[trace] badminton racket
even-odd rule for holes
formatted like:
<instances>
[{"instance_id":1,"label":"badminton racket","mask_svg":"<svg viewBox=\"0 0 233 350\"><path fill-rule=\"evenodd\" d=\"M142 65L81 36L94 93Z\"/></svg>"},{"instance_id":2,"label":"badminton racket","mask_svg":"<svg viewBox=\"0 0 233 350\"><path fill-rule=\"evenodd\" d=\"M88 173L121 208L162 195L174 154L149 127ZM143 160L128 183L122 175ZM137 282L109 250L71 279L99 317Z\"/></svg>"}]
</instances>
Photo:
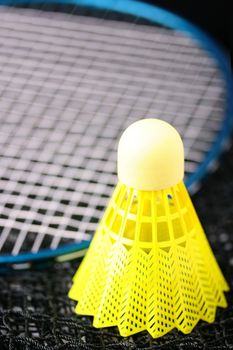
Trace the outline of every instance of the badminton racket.
<instances>
[{"instance_id":1,"label":"badminton racket","mask_svg":"<svg viewBox=\"0 0 233 350\"><path fill-rule=\"evenodd\" d=\"M229 141L233 114L231 69L226 55L211 38L187 21L169 12L145 3L127 0L112 0L16 1L0 0L0 121L0 263L3 268L16 268L27 267L37 260L55 258L58 262L76 257L84 254L116 184L116 153L118 140L124 129L133 122L142 118L160 118L172 124L181 134L184 142L186 165L185 183L191 193L197 190L204 176L215 167L219 156Z\"/></svg>"}]
</instances>

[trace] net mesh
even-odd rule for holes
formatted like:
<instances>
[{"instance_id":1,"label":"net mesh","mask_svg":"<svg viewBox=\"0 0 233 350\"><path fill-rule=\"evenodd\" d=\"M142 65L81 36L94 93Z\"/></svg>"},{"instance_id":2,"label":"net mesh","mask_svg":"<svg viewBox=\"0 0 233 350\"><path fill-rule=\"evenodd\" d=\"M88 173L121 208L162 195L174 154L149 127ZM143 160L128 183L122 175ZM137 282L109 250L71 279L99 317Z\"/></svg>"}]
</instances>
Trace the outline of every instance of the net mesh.
<instances>
[{"instance_id":1,"label":"net mesh","mask_svg":"<svg viewBox=\"0 0 233 350\"><path fill-rule=\"evenodd\" d=\"M221 125L224 108L225 91L224 83L214 61L198 45L194 40L177 32L149 24L139 18L75 7L44 5L34 9L0 7L0 123L0 155L1 159L0 176L0 250L2 254L15 254L29 251L36 252L43 248L56 248L65 244L90 239L102 214L116 182L116 152L117 142L123 130L134 121L146 117L158 117L172 123L183 136L186 159L186 175L194 172L210 147Z\"/></svg>"},{"instance_id":2,"label":"net mesh","mask_svg":"<svg viewBox=\"0 0 233 350\"><path fill-rule=\"evenodd\" d=\"M42 271L37 271L15 272L0 277L1 288L0 293L0 333L1 349L59 350L68 349L167 349L177 350L204 349L231 349L233 345L233 310L232 306L233 298L232 292L227 293L228 309L218 309L215 322L211 324L200 321L191 334L185 335L175 329L163 337L153 340L146 331L127 338L120 337L117 328L96 329L92 327L92 317L76 316L74 313L75 303L68 299L67 294L71 284L71 279L78 266L78 260L68 263L56 264ZM233 242L232 238L233 210L232 204L233 188L232 178L233 164L233 148L229 153L225 155L218 171L209 177L199 193L194 197L194 202L216 257L231 288L233 283Z\"/></svg>"}]
</instances>

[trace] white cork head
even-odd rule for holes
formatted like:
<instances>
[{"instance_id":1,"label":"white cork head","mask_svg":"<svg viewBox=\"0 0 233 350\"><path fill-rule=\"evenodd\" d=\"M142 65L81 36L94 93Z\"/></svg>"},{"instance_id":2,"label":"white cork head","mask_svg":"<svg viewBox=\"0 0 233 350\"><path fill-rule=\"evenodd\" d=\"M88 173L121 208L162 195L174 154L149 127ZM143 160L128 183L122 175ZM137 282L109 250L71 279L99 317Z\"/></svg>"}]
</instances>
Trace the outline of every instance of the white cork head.
<instances>
[{"instance_id":1,"label":"white cork head","mask_svg":"<svg viewBox=\"0 0 233 350\"><path fill-rule=\"evenodd\" d=\"M139 190L150 191L159 190L171 187L179 183L184 178L184 152L183 143L179 134L176 129L166 122L158 119L142 119L132 124L125 130L120 139L118 147L118 174L119 180L128 186Z\"/></svg>"}]
</instances>

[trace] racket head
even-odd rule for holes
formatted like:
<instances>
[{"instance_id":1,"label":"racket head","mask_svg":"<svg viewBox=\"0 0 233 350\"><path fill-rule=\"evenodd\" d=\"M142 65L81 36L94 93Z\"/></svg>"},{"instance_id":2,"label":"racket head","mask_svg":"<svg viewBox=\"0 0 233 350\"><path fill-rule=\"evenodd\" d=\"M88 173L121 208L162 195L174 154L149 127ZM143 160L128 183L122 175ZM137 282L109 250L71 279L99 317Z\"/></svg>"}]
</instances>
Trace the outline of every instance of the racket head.
<instances>
[{"instance_id":1,"label":"racket head","mask_svg":"<svg viewBox=\"0 0 233 350\"><path fill-rule=\"evenodd\" d=\"M25 88L20 98L28 99L30 108L25 111L9 85L7 90L10 96L10 111L17 107L22 110L14 115L8 124L4 124L6 132L12 125L20 143L9 142L9 134L5 146L9 147L7 152L2 155L6 172L2 174L2 203L3 208L1 240L3 248L0 263L9 264L21 263L64 255L87 248L116 182L116 144L121 132L132 122L143 117L159 117L173 123L183 135L186 152L186 185L192 191L214 164L230 135L233 111L231 99L233 89L229 64L221 49L207 35L185 20L169 12L150 5L132 1L85 1L67 2L74 5L75 12L79 12L79 23L76 29L77 18L57 12L57 23L52 12L47 12L53 1L45 2L5 1L0 3L7 5L25 5L39 7L41 11L36 23L35 13L13 8L6 14L12 22L17 18L17 11L24 15L19 28L26 38L27 29L36 28L41 20L46 22L46 36L57 40L54 32L62 22L62 28L59 33L62 37L65 53L70 60L75 49L75 42L80 41L88 55L77 55L83 68L77 67L69 72L69 61L64 65L62 79L54 82L59 69L48 60L44 66L41 57L36 63L42 66L46 73L34 66L30 73L38 72L27 79L19 78L9 62L5 74L13 74L7 84L17 83L29 88L31 78L35 84L35 79L39 78L43 83L34 87L33 103ZM213 86L208 90L208 85L202 85L210 94L215 91L217 98L216 108L212 108L214 137L206 137L206 126L203 131L198 125L194 132L203 132L202 139L193 144L192 134L194 129L190 128L185 114L191 113L193 107L200 108L201 104L188 103L183 110L177 109L178 119L174 118L174 112L170 109L183 104L179 101L185 93L184 84L182 92L166 96L165 104L175 96L174 103L168 108L156 106L155 97L159 101L163 100L165 88L177 89L187 77L181 72L185 72L184 61L179 62L180 57L187 58L185 50L189 50L193 43L196 61L190 63L194 70L192 74L204 82L207 74L212 74ZM69 82L73 95L75 89L79 89L79 104L69 96L68 83L62 93L66 94L56 107L50 103L52 97L61 92L59 85L64 81ZM48 151L38 145L41 134L46 131L48 135L43 145L52 145L54 141L51 128L55 130L54 135L56 147L61 146L58 152L52 147ZM179 56L174 49L167 53L168 44L173 45L173 40L182 41L184 53ZM34 128L30 113L37 117L41 117L45 106L50 116ZM21 145L25 130L29 133L36 134L30 147ZM23 243L30 231L32 236L22 250L14 248L20 234ZM18 60L17 54L22 54L23 47L18 41L12 45L16 49L16 56L12 55L13 64ZM97 38L90 39L96 30L101 34L102 46L93 49ZM53 240L39 247L35 247L35 235L45 242L48 235ZM214 66L213 71L199 70L199 77L196 70L198 64L202 64L204 68L210 63ZM63 132L67 125L63 117L56 118L55 111L59 109L69 120L68 130ZM119 68L114 60L114 54L122 52L123 59ZM150 46L145 45L156 45L149 55L140 58L142 49L149 50ZM163 75L152 76L158 85L151 83L151 77L157 68L162 69ZM177 72L182 76L178 84L169 82L169 76L178 77ZM171 64L173 58L178 65L176 69L162 64L167 61ZM25 60L34 53L32 47L27 46ZM74 72L88 77L76 82ZM205 144L205 151L200 155L197 144ZM224 83L224 94L219 90L218 79ZM37 190L47 181L45 187L49 190L41 193ZM84 113L77 114L76 108L80 108L80 99ZM83 136L82 147L74 139ZM205 53L204 60L198 61L198 54ZM109 73L109 66L115 63L115 71ZM23 55L20 55L20 62L24 75ZM44 77L49 74L53 68L53 76L51 80ZM53 55L47 40L47 54ZM25 211L31 211L28 219L24 220ZM204 100L198 94L201 103L214 97L209 96ZM133 106L128 100L124 95L134 99ZM125 73L127 77L127 83L121 83ZM157 35L154 28L155 23L159 25ZM158 44L164 50L159 56ZM168 83L161 86L162 79L167 79ZM193 145L197 153L190 154ZM30 159L33 148L37 153ZM8 31L9 42L14 41ZM38 197L43 203L42 208L38 203ZM97 54L96 58L91 57L91 52ZM98 103L86 103L93 101L94 96ZM94 93L101 87L101 94ZM45 210L44 205L50 206L50 210ZM74 173L78 169L80 173L79 177ZM70 44L65 43L71 35ZM43 170L43 163L46 163L47 169ZM111 35L106 35L106 26ZM121 50L111 52L119 46ZM26 178L22 179L22 174L28 174ZM44 87L46 94L40 94ZM105 71L105 81L101 78ZM69 157L68 162L64 162L65 157ZM95 153L94 145L99 146ZM53 19L57 25L52 27ZM41 48L45 49L42 39ZM130 66L126 61L130 57ZM85 66L85 61L89 63L89 67ZM13 179L9 181L11 171ZM168 32L173 34L169 39ZM146 61L146 69L142 68ZM52 159L46 157L46 152ZM75 144L78 152L74 151ZM43 38L43 31L39 35ZM43 132L37 133L40 128ZM201 110L199 114L206 113Z\"/></svg>"}]
</instances>

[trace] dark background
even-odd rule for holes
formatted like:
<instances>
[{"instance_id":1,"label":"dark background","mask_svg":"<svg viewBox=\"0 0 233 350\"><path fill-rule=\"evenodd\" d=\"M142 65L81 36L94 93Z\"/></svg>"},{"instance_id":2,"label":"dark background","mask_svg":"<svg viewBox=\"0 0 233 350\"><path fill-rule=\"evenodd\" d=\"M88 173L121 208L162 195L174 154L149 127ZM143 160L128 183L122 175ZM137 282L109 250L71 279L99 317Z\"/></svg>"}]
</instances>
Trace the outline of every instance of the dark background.
<instances>
[{"instance_id":1,"label":"dark background","mask_svg":"<svg viewBox=\"0 0 233 350\"><path fill-rule=\"evenodd\" d=\"M232 57L233 51L233 15L232 4L230 10L230 0L211 0L201 0L203 1L195 0L144 0L144 2L150 3L161 7L169 10L188 19L192 22L197 25L217 40L219 44L225 48L231 55L231 63L233 63Z\"/></svg>"}]
</instances>

